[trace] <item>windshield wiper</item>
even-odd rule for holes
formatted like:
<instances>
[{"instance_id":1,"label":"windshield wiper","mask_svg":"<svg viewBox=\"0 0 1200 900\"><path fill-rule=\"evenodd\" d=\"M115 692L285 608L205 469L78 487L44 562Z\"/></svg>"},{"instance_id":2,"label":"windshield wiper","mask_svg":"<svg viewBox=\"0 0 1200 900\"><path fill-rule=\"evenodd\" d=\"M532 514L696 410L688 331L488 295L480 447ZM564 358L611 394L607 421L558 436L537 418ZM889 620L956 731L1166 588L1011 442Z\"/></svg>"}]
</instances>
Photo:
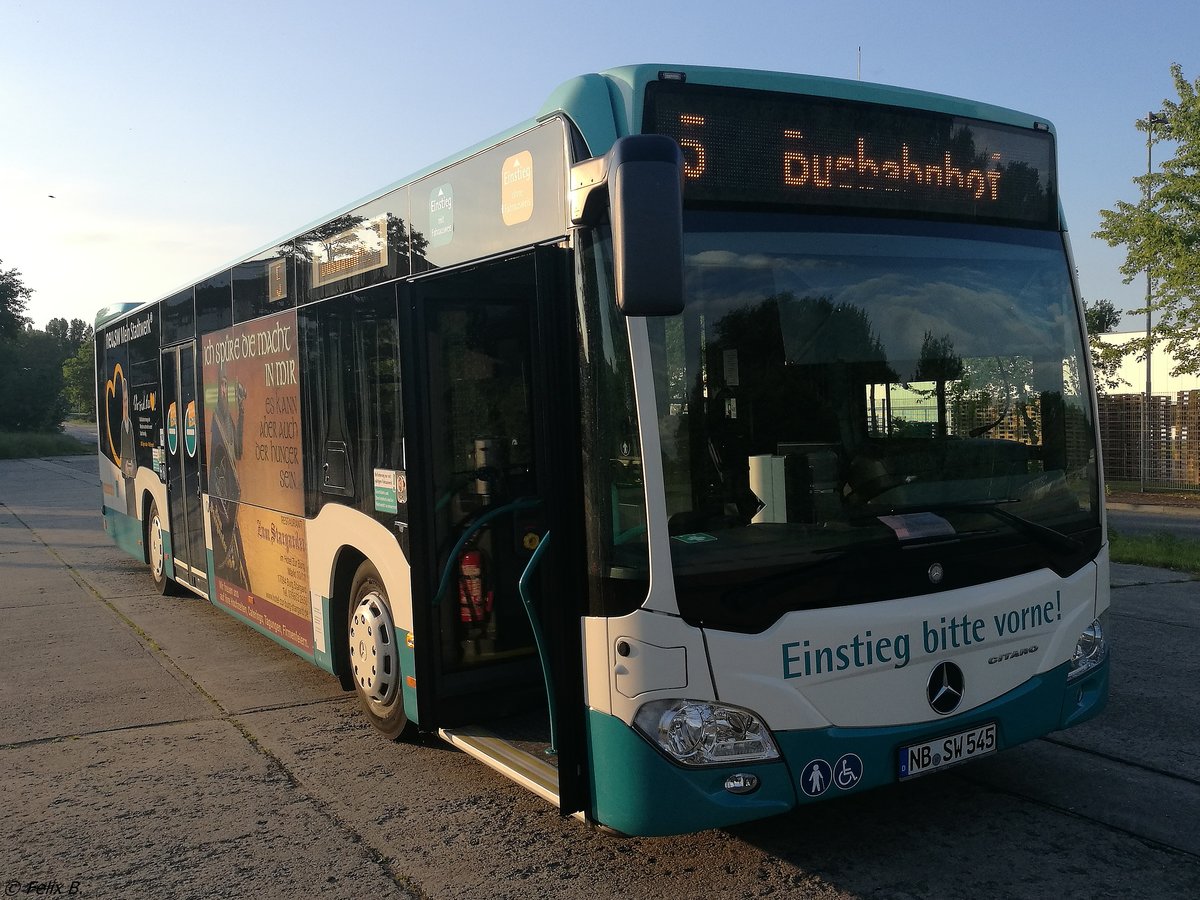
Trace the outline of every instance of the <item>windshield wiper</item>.
<instances>
[{"instance_id":1,"label":"windshield wiper","mask_svg":"<svg viewBox=\"0 0 1200 900\"><path fill-rule=\"evenodd\" d=\"M943 512L978 512L990 515L1012 526L1017 530L1048 545L1065 552L1077 552L1083 548L1083 543L1074 537L1049 527L1017 515L1003 508L1002 504L1016 503L1020 500L1006 499L1002 500L976 501L915 506L910 508L905 507L888 509L887 513L902 515L908 513L925 512L937 514Z\"/></svg>"}]
</instances>

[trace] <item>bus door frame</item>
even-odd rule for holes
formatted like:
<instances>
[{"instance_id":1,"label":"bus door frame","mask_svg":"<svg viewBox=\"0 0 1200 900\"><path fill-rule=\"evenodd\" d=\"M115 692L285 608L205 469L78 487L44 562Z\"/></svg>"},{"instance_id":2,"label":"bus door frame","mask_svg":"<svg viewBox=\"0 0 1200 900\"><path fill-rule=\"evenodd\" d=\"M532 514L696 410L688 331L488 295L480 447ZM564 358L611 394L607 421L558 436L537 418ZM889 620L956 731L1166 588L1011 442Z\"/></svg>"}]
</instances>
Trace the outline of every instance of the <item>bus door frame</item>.
<instances>
[{"instance_id":1,"label":"bus door frame","mask_svg":"<svg viewBox=\"0 0 1200 900\"><path fill-rule=\"evenodd\" d=\"M532 431L541 502L539 513L543 533L551 534L535 585L555 585L552 599L542 588L541 624L548 648L548 661L553 685L560 814L567 816L586 809L589 799L581 619L586 613L586 562L580 437L578 339L572 253L559 245L532 249L534 270L535 296L531 301ZM408 429L409 489L412 546L416 681L421 727L429 730L462 722L445 687L455 676L442 673L438 611L431 602L441 580L434 527L433 442L429 428ZM452 271L409 283L401 290L400 301L405 367L402 380L407 422L436 423L440 414L431 401L432 380L426 306L438 302L422 288L456 274ZM459 603L455 585L439 603Z\"/></svg>"},{"instance_id":2,"label":"bus door frame","mask_svg":"<svg viewBox=\"0 0 1200 900\"><path fill-rule=\"evenodd\" d=\"M196 340L161 349L161 354L166 476L167 512L171 533L171 563L177 580L208 596L209 588L201 474L204 456L203 400ZM187 409L189 403L195 403L195 448L189 453L187 447ZM172 451L167 414L173 403L176 409L175 446Z\"/></svg>"}]
</instances>

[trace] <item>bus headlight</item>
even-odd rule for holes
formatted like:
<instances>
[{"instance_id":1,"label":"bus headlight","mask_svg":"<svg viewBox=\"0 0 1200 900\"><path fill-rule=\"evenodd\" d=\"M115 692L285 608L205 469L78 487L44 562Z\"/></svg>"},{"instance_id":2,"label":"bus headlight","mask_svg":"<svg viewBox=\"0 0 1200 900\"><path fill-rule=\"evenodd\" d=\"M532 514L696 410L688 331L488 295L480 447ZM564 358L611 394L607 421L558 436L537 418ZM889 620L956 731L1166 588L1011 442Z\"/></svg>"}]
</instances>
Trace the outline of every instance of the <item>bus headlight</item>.
<instances>
[{"instance_id":1,"label":"bus headlight","mask_svg":"<svg viewBox=\"0 0 1200 900\"><path fill-rule=\"evenodd\" d=\"M744 709L715 702L681 699L651 701L640 708L634 720L635 727L673 760L685 765L696 766L717 765L777 759L779 753L766 725L756 714Z\"/></svg>"},{"instance_id":2,"label":"bus headlight","mask_svg":"<svg viewBox=\"0 0 1200 900\"><path fill-rule=\"evenodd\" d=\"M1108 653L1108 646L1105 637L1101 620L1097 618L1079 637L1072 657L1068 677L1068 682L1074 681L1091 671L1104 662Z\"/></svg>"}]
</instances>

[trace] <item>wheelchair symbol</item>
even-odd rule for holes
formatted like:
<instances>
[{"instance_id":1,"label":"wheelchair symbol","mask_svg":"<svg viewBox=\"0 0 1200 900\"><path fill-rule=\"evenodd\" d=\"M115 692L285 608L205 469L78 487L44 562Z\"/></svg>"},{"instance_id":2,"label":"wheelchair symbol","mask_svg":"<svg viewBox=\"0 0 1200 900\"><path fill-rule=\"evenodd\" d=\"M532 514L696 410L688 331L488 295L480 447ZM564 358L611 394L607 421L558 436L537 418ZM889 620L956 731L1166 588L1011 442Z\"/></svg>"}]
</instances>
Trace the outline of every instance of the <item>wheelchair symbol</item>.
<instances>
[{"instance_id":1,"label":"wheelchair symbol","mask_svg":"<svg viewBox=\"0 0 1200 900\"><path fill-rule=\"evenodd\" d=\"M861 760L856 754L848 753L840 757L834 766L833 777L835 783L841 790L850 790L858 784L862 777L864 768Z\"/></svg>"}]
</instances>

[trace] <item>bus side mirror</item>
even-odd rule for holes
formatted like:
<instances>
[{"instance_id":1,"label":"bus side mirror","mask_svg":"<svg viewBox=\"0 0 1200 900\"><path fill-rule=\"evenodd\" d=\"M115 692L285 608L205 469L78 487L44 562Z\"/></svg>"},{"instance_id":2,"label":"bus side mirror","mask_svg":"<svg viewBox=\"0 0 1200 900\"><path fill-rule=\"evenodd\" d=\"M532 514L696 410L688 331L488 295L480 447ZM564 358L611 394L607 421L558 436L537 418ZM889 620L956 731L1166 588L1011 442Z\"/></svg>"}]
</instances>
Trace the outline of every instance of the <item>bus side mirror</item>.
<instances>
[{"instance_id":1,"label":"bus side mirror","mask_svg":"<svg viewBox=\"0 0 1200 900\"><path fill-rule=\"evenodd\" d=\"M683 311L682 156L678 143L663 135L638 135L619 138L605 156L587 160L573 167L571 184L572 220L577 224L594 224L600 219L606 194L611 220L616 301L619 311L626 316L673 316Z\"/></svg>"}]
</instances>

